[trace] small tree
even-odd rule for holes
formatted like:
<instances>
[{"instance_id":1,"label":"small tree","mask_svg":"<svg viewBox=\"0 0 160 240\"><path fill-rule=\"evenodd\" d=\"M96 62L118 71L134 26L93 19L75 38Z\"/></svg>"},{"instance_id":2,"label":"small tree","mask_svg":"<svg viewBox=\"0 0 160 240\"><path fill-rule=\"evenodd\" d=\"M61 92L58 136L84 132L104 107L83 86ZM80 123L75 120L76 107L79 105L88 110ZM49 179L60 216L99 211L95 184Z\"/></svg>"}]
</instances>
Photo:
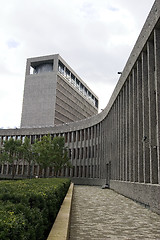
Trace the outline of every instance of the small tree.
<instances>
[{"instance_id":1,"label":"small tree","mask_svg":"<svg viewBox=\"0 0 160 240\"><path fill-rule=\"evenodd\" d=\"M56 137L52 140L50 135L46 136L45 136L40 140L42 141L36 141L33 146L33 151L35 155L35 159L39 166L43 169L44 169L44 177L46 177L46 171L48 167L54 167L54 169L56 177L58 176L58 172L64 167L71 167L71 166L68 155L68 151L65 145L64 137Z\"/></svg>"},{"instance_id":2,"label":"small tree","mask_svg":"<svg viewBox=\"0 0 160 240\"><path fill-rule=\"evenodd\" d=\"M21 142L20 140L16 140L12 138L8 139L10 140L4 142L3 148L2 148L0 156L1 162L7 162L11 164L12 166L12 179L14 179L15 173L15 165L17 165L18 161L21 159L22 155L21 146Z\"/></svg>"},{"instance_id":3,"label":"small tree","mask_svg":"<svg viewBox=\"0 0 160 240\"><path fill-rule=\"evenodd\" d=\"M53 168L54 166L54 171L57 178L58 174L58 172L64 167L71 167L71 164L69 160L68 154L68 150L65 146L65 144L64 137L55 137L52 141L52 150L51 161Z\"/></svg>"},{"instance_id":4,"label":"small tree","mask_svg":"<svg viewBox=\"0 0 160 240\"><path fill-rule=\"evenodd\" d=\"M7 154L4 150L4 148L2 145L0 148L0 164L2 164L6 162L7 160L8 155Z\"/></svg>"},{"instance_id":5,"label":"small tree","mask_svg":"<svg viewBox=\"0 0 160 240\"><path fill-rule=\"evenodd\" d=\"M36 162L37 162L42 169L44 169L44 177L46 177L46 173L47 167L49 167L51 164L51 152L52 146L51 142L51 138L48 134L48 136L43 136L41 140L42 141L36 141L33 146L33 150Z\"/></svg>"},{"instance_id":6,"label":"small tree","mask_svg":"<svg viewBox=\"0 0 160 240\"><path fill-rule=\"evenodd\" d=\"M30 168L34 160L33 148L30 142L30 139L27 137L25 137L24 142L21 147L23 158L27 163L28 161L28 169L29 167L28 174L29 179L31 176L31 170Z\"/></svg>"}]
</instances>

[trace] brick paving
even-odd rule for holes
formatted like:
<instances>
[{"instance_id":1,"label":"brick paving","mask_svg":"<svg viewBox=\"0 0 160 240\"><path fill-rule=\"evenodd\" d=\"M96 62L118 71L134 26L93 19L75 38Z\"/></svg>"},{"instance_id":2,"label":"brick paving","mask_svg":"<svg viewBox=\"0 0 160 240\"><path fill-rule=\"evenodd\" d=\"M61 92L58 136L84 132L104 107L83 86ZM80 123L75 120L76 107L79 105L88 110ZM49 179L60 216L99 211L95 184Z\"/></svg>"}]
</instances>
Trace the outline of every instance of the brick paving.
<instances>
[{"instance_id":1,"label":"brick paving","mask_svg":"<svg viewBox=\"0 0 160 240\"><path fill-rule=\"evenodd\" d=\"M158 215L145 208L141 205L125 197L118 194L111 190L107 189L101 189L101 187L89 186L75 186L74 189L73 201L71 219L70 236L70 240L97 240L114 239L112 240L120 239L135 240L139 239L143 240L147 239L152 240L160 240L160 215Z\"/></svg>"}]
</instances>

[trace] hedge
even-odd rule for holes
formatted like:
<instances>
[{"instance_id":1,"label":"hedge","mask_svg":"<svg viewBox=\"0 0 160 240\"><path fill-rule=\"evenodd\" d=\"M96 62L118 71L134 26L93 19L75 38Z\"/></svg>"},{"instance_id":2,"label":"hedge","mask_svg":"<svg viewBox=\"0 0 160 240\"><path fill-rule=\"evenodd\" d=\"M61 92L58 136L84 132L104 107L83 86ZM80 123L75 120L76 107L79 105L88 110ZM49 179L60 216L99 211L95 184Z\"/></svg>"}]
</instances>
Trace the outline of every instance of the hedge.
<instances>
[{"instance_id":1,"label":"hedge","mask_svg":"<svg viewBox=\"0 0 160 240\"><path fill-rule=\"evenodd\" d=\"M3 240L42 240L46 239L52 225L55 219L60 207L69 187L70 183L70 179L53 178L48 179L37 179L9 181L0 181L0 239Z\"/></svg>"}]
</instances>

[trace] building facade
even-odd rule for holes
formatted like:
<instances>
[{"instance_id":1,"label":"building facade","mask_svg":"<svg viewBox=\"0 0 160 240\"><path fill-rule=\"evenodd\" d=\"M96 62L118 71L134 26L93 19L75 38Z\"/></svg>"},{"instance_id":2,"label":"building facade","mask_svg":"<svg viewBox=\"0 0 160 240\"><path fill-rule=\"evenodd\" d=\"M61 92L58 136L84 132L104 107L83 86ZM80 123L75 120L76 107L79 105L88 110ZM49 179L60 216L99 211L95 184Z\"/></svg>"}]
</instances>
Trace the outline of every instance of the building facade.
<instances>
[{"instance_id":1,"label":"building facade","mask_svg":"<svg viewBox=\"0 0 160 240\"><path fill-rule=\"evenodd\" d=\"M27 59L26 73L25 80L23 103L22 111L21 124L21 128L30 127L46 127L66 123L77 121L87 118L94 115L98 113L98 98L92 91L83 81L68 65L58 54L53 55Z\"/></svg>"},{"instance_id":2,"label":"building facade","mask_svg":"<svg viewBox=\"0 0 160 240\"><path fill-rule=\"evenodd\" d=\"M127 62L123 72L107 106L100 114L91 117L80 121L48 128L0 129L0 143L3 144L3 141L11 137L23 139L26 135L30 138L31 144L36 138L40 139L43 135L50 134L54 137L59 135L65 137L66 146L70 149L70 158L73 165L73 169L64 169L61 175L71 177L74 182L78 184L90 184L99 185L107 183L114 190L149 207L155 212L160 214L160 116L160 1L156 0ZM17 166L17 176L26 176L29 167L23 162ZM1 176L9 176L9 166L7 163L1 166ZM39 166L32 166L32 175L39 174ZM48 176L53 176L55 170L51 168L48 171Z\"/></svg>"}]
</instances>

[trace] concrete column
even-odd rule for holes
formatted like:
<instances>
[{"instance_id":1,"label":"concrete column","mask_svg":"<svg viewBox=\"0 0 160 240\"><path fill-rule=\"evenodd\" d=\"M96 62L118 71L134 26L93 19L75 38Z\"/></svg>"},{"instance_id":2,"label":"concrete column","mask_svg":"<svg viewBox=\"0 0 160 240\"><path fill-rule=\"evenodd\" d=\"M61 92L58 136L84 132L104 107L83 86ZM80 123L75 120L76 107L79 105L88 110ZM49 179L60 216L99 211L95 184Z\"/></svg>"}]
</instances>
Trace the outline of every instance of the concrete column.
<instances>
[{"instance_id":1,"label":"concrete column","mask_svg":"<svg viewBox=\"0 0 160 240\"><path fill-rule=\"evenodd\" d=\"M74 158L73 160L74 154L74 138L73 140L74 137L73 136L74 132L71 132L71 163L73 167L74 165ZM71 168L70 175L72 178L73 176L73 168Z\"/></svg>"},{"instance_id":2,"label":"concrete column","mask_svg":"<svg viewBox=\"0 0 160 240\"><path fill-rule=\"evenodd\" d=\"M116 166L117 164L116 173L116 180L119 180L119 99L117 96L116 105L117 105L116 110L116 132L117 130L116 144L117 148L115 149L117 149L116 156Z\"/></svg>"},{"instance_id":3,"label":"concrete column","mask_svg":"<svg viewBox=\"0 0 160 240\"><path fill-rule=\"evenodd\" d=\"M111 160L111 165L114 166L114 163L112 157L112 134L113 136L112 129L112 118L111 109L110 112L108 115L108 130L109 144L109 159L108 159L110 163ZM111 169L111 177L113 180L113 166Z\"/></svg>"},{"instance_id":4,"label":"concrete column","mask_svg":"<svg viewBox=\"0 0 160 240\"><path fill-rule=\"evenodd\" d=\"M83 166L83 162L82 149L82 131L81 129L79 133L80 135L80 141L79 145L80 149L79 158L79 177L83 176L82 175L82 168L81 167Z\"/></svg>"},{"instance_id":5,"label":"concrete column","mask_svg":"<svg viewBox=\"0 0 160 240\"><path fill-rule=\"evenodd\" d=\"M114 115L115 121L114 127L115 125L115 149L114 153L115 163L116 168L115 171L115 180L118 180L118 144L119 146L118 139L118 99L116 99L115 104L115 111Z\"/></svg>"},{"instance_id":6,"label":"concrete column","mask_svg":"<svg viewBox=\"0 0 160 240\"><path fill-rule=\"evenodd\" d=\"M91 127L91 137L90 141L91 151L91 162L90 173L90 177L93 178L93 153L94 155L93 150L93 127Z\"/></svg>"},{"instance_id":7,"label":"concrete column","mask_svg":"<svg viewBox=\"0 0 160 240\"><path fill-rule=\"evenodd\" d=\"M26 66L26 71L25 75L30 75L30 71L31 63L29 59L27 59Z\"/></svg>"},{"instance_id":8,"label":"concrete column","mask_svg":"<svg viewBox=\"0 0 160 240\"><path fill-rule=\"evenodd\" d=\"M137 117L138 123L137 128L138 126L138 182L144 182L143 162L143 145L142 141L143 137L143 122L142 105L142 64L141 57L137 62Z\"/></svg>"},{"instance_id":9,"label":"concrete column","mask_svg":"<svg viewBox=\"0 0 160 240\"><path fill-rule=\"evenodd\" d=\"M133 95L133 84L134 72L133 70L129 78L129 85L128 92L129 90L128 96L129 102L128 117L129 119L128 124L129 134L128 139L129 137L128 146L128 160L129 158L128 165L129 163L128 169L129 173L128 180L132 182L133 182L133 100L134 102Z\"/></svg>"},{"instance_id":10,"label":"concrete column","mask_svg":"<svg viewBox=\"0 0 160 240\"><path fill-rule=\"evenodd\" d=\"M143 52L142 53L142 98L143 116L143 136L142 140L143 144L143 157L144 175L144 181L145 183L149 183L150 181L150 160L149 141L149 114L148 95L148 71L147 56L147 52L145 51Z\"/></svg>"},{"instance_id":11,"label":"concrete column","mask_svg":"<svg viewBox=\"0 0 160 240\"><path fill-rule=\"evenodd\" d=\"M126 110L125 115L125 122L126 134L126 138L125 136L126 140L125 149L126 165L125 169L126 171L126 179L124 180L129 181L129 156L130 158L129 153L129 143L130 135L129 120L130 120L129 117L129 111L130 97L129 93L130 95L129 89L130 91L129 87L130 81L129 82L130 78L129 80L130 76L127 80L125 86L126 84L125 99L126 99L125 102L125 106Z\"/></svg>"},{"instance_id":12,"label":"concrete column","mask_svg":"<svg viewBox=\"0 0 160 240\"><path fill-rule=\"evenodd\" d=\"M79 160L78 153L79 155L78 148L78 131L75 132L76 136L75 143L74 145L75 149L75 177L79 176L78 175L77 168L78 165L79 167Z\"/></svg>"},{"instance_id":13,"label":"concrete column","mask_svg":"<svg viewBox=\"0 0 160 240\"><path fill-rule=\"evenodd\" d=\"M86 129L84 129L84 134L83 147L84 148L83 153L83 171L82 176L83 178L86 177L85 174L85 169L86 155Z\"/></svg>"},{"instance_id":14,"label":"concrete column","mask_svg":"<svg viewBox=\"0 0 160 240\"><path fill-rule=\"evenodd\" d=\"M31 145L31 141L32 137L33 136L29 135L30 143Z\"/></svg>"},{"instance_id":15,"label":"concrete column","mask_svg":"<svg viewBox=\"0 0 160 240\"><path fill-rule=\"evenodd\" d=\"M97 178L100 178L100 169L99 165L100 153L100 122L97 126Z\"/></svg>"},{"instance_id":16,"label":"concrete column","mask_svg":"<svg viewBox=\"0 0 160 240\"><path fill-rule=\"evenodd\" d=\"M109 161L109 155L108 157L109 149L108 151L109 147L109 141L108 134L105 134L109 132L108 129L108 116L106 116L104 120L105 124L104 134L105 136L105 141L104 145L105 153L105 178L108 178L107 167L107 165Z\"/></svg>"},{"instance_id":17,"label":"concrete column","mask_svg":"<svg viewBox=\"0 0 160 240\"><path fill-rule=\"evenodd\" d=\"M102 136L101 140L102 142L101 143L102 147L101 152L102 150L102 157L101 161L102 167L102 178L105 179L106 177L106 165L105 150L105 118L102 122L102 127L101 132Z\"/></svg>"},{"instance_id":18,"label":"concrete column","mask_svg":"<svg viewBox=\"0 0 160 240\"><path fill-rule=\"evenodd\" d=\"M108 141L109 139L108 144L108 162L111 162L111 165L114 166L113 160L112 157L112 134L113 136L112 130L112 126L111 111L110 114L108 114L107 118L108 122L108 135L107 133L108 137ZM113 169L111 166L111 179L113 176L112 177L113 172L112 174Z\"/></svg>"},{"instance_id":19,"label":"concrete column","mask_svg":"<svg viewBox=\"0 0 160 240\"><path fill-rule=\"evenodd\" d=\"M102 156L102 144L101 146L102 140L102 122L100 122L99 125L99 133L98 137L99 141L99 146L98 150L99 154L98 163L98 170L99 178L102 178L102 169L101 171L102 165L101 166Z\"/></svg>"},{"instance_id":20,"label":"concrete column","mask_svg":"<svg viewBox=\"0 0 160 240\"><path fill-rule=\"evenodd\" d=\"M117 140L117 147L118 145L117 154L117 164L118 178L117 180L120 180L120 168L121 170L120 163L120 136L121 138L120 129L120 98L119 94L117 98L118 102L117 117L118 121L117 126L118 133Z\"/></svg>"},{"instance_id":21,"label":"concrete column","mask_svg":"<svg viewBox=\"0 0 160 240\"><path fill-rule=\"evenodd\" d=\"M109 119L108 114L105 119L106 127L106 131L105 129L106 135L106 146L105 144L106 152L106 164L110 163L109 162L109 157L110 151L109 153L110 144L109 131L110 131L109 126ZM106 170L106 175L108 179L108 173Z\"/></svg>"},{"instance_id":22,"label":"concrete column","mask_svg":"<svg viewBox=\"0 0 160 240\"><path fill-rule=\"evenodd\" d=\"M156 105L156 100L155 81L155 63L154 50L154 46L153 42L149 42L147 43L148 63L148 87L149 107L149 133L150 153L150 182L153 183L158 183L158 170L157 151L157 130L156 126L157 124Z\"/></svg>"},{"instance_id":23,"label":"concrete column","mask_svg":"<svg viewBox=\"0 0 160 240\"><path fill-rule=\"evenodd\" d=\"M96 125L94 125L93 130L94 135L93 133L94 136L93 141L94 148L94 152L93 165L93 178L96 178L96 171L95 173L96 167L96 136L97 138L96 131Z\"/></svg>"},{"instance_id":24,"label":"concrete column","mask_svg":"<svg viewBox=\"0 0 160 240\"><path fill-rule=\"evenodd\" d=\"M154 32L154 42L155 60L155 82L156 100L156 109L157 127L157 158L158 164L157 162L158 168L158 182L160 185L160 31L159 29L155 29ZM155 166L156 168L156 165Z\"/></svg>"},{"instance_id":25,"label":"concrete column","mask_svg":"<svg viewBox=\"0 0 160 240\"><path fill-rule=\"evenodd\" d=\"M123 86L122 92L123 96L122 107L122 115L123 113L122 122L123 122L122 125L122 130L123 128L122 133L123 138L122 141L122 153L123 169L123 181L127 180L126 179L126 158L125 154L126 138L126 133L125 118L125 114L126 110L125 105L126 101L125 96L125 86Z\"/></svg>"},{"instance_id":26,"label":"concrete column","mask_svg":"<svg viewBox=\"0 0 160 240\"><path fill-rule=\"evenodd\" d=\"M111 130L112 138L112 152L111 154L112 164L113 162L112 166L112 170L113 176L112 174L112 179L116 179L116 155L115 157L116 151L116 125L115 110L116 106L115 105L115 101L112 107L111 114L111 123L112 129L111 127L112 131Z\"/></svg>"},{"instance_id":27,"label":"concrete column","mask_svg":"<svg viewBox=\"0 0 160 240\"><path fill-rule=\"evenodd\" d=\"M117 99L116 99L114 104L114 108L113 121L114 119L113 123L113 127L115 130L113 137L113 141L115 144L115 146L113 148L113 153L115 165L114 179L116 180L117 178Z\"/></svg>"},{"instance_id":28,"label":"concrete column","mask_svg":"<svg viewBox=\"0 0 160 240\"><path fill-rule=\"evenodd\" d=\"M115 162L113 150L115 146L114 143L115 145L114 140L114 136L115 132L114 125L114 103L110 112L110 129L111 145L111 151L110 160L112 164L111 173L111 178L114 179L115 179Z\"/></svg>"},{"instance_id":29,"label":"concrete column","mask_svg":"<svg viewBox=\"0 0 160 240\"><path fill-rule=\"evenodd\" d=\"M59 59L58 61L58 56L54 58L53 69L53 71L57 72L58 70L58 63Z\"/></svg>"},{"instance_id":30,"label":"concrete column","mask_svg":"<svg viewBox=\"0 0 160 240\"><path fill-rule=\"evenodd\" d=\"M89 176L89 128L87 128L86 131L87 140L86 143L87 150L86 155L86 164L85 164L87 167L86 177L88 178Z\"/></svg>"},{"instance_id":31,"label":"concrete column","mask_svg":"<svg viewBox=\"0 0 160 240\"><path fill-rule=\"evenodd\" d=\"M88 176L90 179L91 175L91 147L90 142L91 144L91 137L90 139L91 133L91 129L89 126L88 131Z\"/></svg>"},{"instance_id":32,"label":"concrete column","mask_svg":"<svg viewBox=\"0 0 160 240\"><path fill-rule=\"evenodd\" d=\"M132 73L133 77L133 182L138 182L138 127L137 112L137 66L133 69Z\"/></svg>"},{"instance_id":33,"label":"concrete column","mask_svg":"<svg viewBox=\"0 0 160 240\"><path fill-rule=\"evenodd\" d=\"M102 166L103 170L102 168L103 172L103 179L106 179L106 161L107 163L106 158L106 133L105 135L106 127L106 120L104 119L102 123L102 141L103 151L102 149L103 153L103 168Z\"/></svg>"},{"instance_id":34,"label":"concrete column","mask_svg":"<svg viewBox=\"0 0 160 240\"><path fill-rule=\"evenodd\" d=\"M120 179L122 182L123 178L123 149L122 151L123 143L123 92L121 89L120 96Z\"/></svg>"},{"instance_id":35,"label":"concrete column","mask_svg":"<svg viewBox=\"0 0 160 240\"><path fill-rule=\"evenodd\" d=\"M117 142L117 99L116 99L114 104L113 113L113 127L114 131L113 138L113 143L115 143L115 145L113 147L113 154L115 167L114 174L114 179L117 180L117 150L118 152L117 145L118 145Z\"/></svg>"},{"instance_id":36,"label":"concrete column","mask_svg":"<svg viewBox=\"0 0 160 240\"><path fill-rule=\"evenodd\" d=\"M124 172L124 178L126 182L128 178L127 175L129 175L129 168L128 170L129 165L128 158L127 159L128 153L128 144L127 146L128 135L127 137L128 131L130 129L126 128L129 126L127 126L128 118L128 104L129 104L127 96L128 92L128 79L127 79L124 86L124 170L125 174Z\"/></svg>"},{"instance_id":37,"label":"concrete column","mask_svg":"<svg viewBox=\"0 0 160 240\"><path fill-rule=\"evenodd\" d=\"M8 162L6 165L7 165L6 171L6 175L8 175L9 166Z\"/></svg>"},{"instance_id":38,"label":"concrete column","mask_svg":"<svg viewBox=\"0 0 160 240\"><path fill-rule=\"evenodd\" d=\"M64 134L67 134L67 142L66 146L67 146L69 152L69 149L70 144L69 139L70 141L69 137L69 132ZM66 174L65 172L66 176L66 177L70 177L70 172L67 166L66 170Z\"/></svg>"}]
</instances>

